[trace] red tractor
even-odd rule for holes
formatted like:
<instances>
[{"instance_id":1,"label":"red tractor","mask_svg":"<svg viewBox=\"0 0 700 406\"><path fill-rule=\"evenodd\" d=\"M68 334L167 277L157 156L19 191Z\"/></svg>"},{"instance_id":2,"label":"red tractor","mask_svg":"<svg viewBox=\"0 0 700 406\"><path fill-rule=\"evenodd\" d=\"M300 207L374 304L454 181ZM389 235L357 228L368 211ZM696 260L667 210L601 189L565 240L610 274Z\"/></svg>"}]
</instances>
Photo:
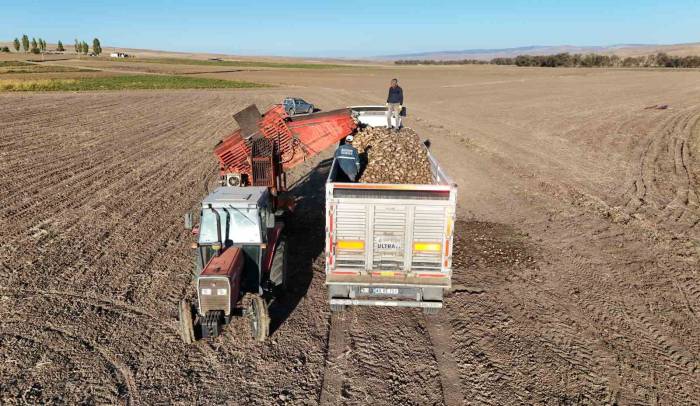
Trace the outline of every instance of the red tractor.
<instances>
[{"instance_id":1,"label":"red tractor","mask_svg":"<svg viewBox=\"0 0 700 406\"><path fill-rule=\"evenodd\" d=\"M181 336L189 344L197 339L217 336L235 314L248 316L254 339L263 341L268 335L270 321L267 302L274 290L283 291L287 282L286 257L287 253L283 216L290 207L290 200L282 197L286 189L285 171L337 143L356 129L357 124L350 109L344 109L289 118L282 105L274 106L262 116L253 104L234 116L240 128L217 145L214 151L220 165L221 185L202 201L198 226L193 227L192 215L188 214L185 219L186 226L197 236L194 273L197 291L197 304L193 305L183 298L178 307Z\"/></svg>"}]
</instances>

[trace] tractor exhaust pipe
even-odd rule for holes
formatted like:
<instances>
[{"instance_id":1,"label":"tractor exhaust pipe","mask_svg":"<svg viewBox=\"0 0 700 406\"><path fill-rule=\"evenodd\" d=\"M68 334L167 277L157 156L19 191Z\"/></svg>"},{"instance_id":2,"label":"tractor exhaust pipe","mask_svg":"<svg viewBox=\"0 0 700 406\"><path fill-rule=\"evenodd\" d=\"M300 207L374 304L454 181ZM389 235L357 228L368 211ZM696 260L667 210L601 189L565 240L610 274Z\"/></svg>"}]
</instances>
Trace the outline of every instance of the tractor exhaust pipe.
<instances>
[{"instance_id":1,"label":"tractor exhaust pipe","mask_svg":"<svg viewBox=\"0 0 700 406\"><path fill-rule=\"evenodd\" d=\"M231 217L230 213L227 208L222 208L222 209L226 214L226 226L225 231L226 229L226 236L225 234L223 241L222 239L222 244L229 240L229 232Z\"/></svg>"},{"instance_id":2,"label":"tractor exhaust pipe","mask_svg":"<svg viewBox=\"0 0 700 406\"><path fill-rule=\"evenodd\" d=\"M217 251L217 255L221 254L221 252L223 248L223 243L221 237L221 221L220 216L217 210L213 208L212 204L209 204L208 206L210 210L214 213L216 217L217 229L217 243L219 244L219 248Z\"/></svg>"}]
</instances>

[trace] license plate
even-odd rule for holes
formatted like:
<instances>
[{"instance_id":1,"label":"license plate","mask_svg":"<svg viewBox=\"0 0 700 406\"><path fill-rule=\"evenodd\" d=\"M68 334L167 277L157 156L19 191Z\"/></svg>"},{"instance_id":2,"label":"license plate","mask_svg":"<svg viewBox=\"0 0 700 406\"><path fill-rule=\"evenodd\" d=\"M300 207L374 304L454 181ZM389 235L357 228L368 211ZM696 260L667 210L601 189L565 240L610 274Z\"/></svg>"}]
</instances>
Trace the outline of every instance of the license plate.
<instances>
[{"instance_id":1,"label":"license plate","mask_svg":"<svg viewBox=\"0 0 700 406\"><path fill-rule=\"evenodd\" d=\"M398 295L399 293L399 289L397 288L382 288L376 287L378 288L361 288L361 294L378 295Z\"/></svg>"},{"instance_id":2,"label":"license plate","mask_svg":"<svg viewBox=\"0 0 700 406\"><path fill-rule=\"evenodd\" d=\"M417 294L419 289L415 288L386 287L374 287L363 286L359 287L355 287L353 290L357 296L375 296L390 297L415 298Z\"/></svg>"}]
</instances>

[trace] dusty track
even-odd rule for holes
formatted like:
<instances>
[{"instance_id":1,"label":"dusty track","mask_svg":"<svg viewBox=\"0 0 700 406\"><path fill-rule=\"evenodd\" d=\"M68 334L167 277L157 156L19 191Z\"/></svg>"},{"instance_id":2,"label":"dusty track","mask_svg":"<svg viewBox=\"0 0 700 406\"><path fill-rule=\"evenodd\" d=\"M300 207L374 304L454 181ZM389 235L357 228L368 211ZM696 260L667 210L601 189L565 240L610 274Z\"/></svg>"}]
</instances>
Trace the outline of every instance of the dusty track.
<instances>
[{"instance_id":1,"label":"dusty track","mask_svg":"<svg viewBox=\"0 0 700 406\"><path fill-rule=\"evenodd\" d=\"M344 363L341 358L346 356L345 349L347 344L346 331L348 327L347 320L351 317L345 312L332 314L330 322L330 328L324 373L320 398L320 405L330 405L339 404L341 400L342 383L344 371Z\"/></svg>"},{"instance_id":2,"label":"dusty track","mask_svg":"<svg viewBox=\"0 0 700 406\"><path fill-rule=\"evenodd\" d=\"M692 404L700 402L700 322L699 227L700 129L690 73L642 73L638 72L448 69L437 71L400 69L412 97L410 124L432 139L435 153L460 185L460 213L454 262L456 291L446 299L445 312L433 319L415 310L356 308L347 311L341 324L331 319L322 282L324 157L308 162L293 175L296 193L303 198L289 227L294 281L290 294L272 307L274 335L261 345L248 339L245 322L238 320L220 338L186 347L179 341L173 311L176 301L190 290L190 237L181 227L182 214L194 207L215 178L211 146L234 127L231 113L253 101L264 106L294 92L325 107L377 102L375 89L395 72L373 71L364 82L358 73L318 73L318 83L305 83L305 72L284 78L307 87L249 91L197 91L0 95L0 220L0 403L85 403L378 404ZM673 110L644 112L643 106L656 103L663 94ZM241 78L258 79L251 72Z\"/></svg>"},{"instance_id":3,"label":"dusty track","mask_svg":"<svg viewBox=\"0 0 700 406\"><path fill-rule=\"evenodd\" d=\"M696 108L691 108L684 111L675 112L659 123L652 133L639 156L638 175L633 181L633 187L625 206L628 212L633 215L649 217L657 221L668 219L677 227L684 229L691 229L697 226L700 221L697 210L699 203L691 165L691 142L700 130L699 120L700 114Z\"/></svg>"},{"instance_id":4,"label":"dusty track","mask_svg":"<svg viewBox=\"0 0 700 406\"><path fill-rule=\"evenodd\" d=\"M459 367L452 353L452 331L444 311L440 314L427 317L426 325L430 338L440 375L441 386L444 403L449 406L463 404L465 401L459 378Z\"/></svg>"}]
</instances>

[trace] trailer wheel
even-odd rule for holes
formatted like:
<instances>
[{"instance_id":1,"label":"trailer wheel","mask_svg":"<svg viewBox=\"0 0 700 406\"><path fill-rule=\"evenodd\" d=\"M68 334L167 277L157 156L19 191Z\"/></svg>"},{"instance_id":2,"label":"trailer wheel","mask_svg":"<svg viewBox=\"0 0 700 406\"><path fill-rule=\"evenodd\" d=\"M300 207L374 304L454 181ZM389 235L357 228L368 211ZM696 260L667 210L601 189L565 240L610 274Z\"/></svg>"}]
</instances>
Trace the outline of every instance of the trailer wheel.
<instances>
[{"instance_id":1,"label":"trailer wheel","mask_svg":"<svg viewBox=\"0 0 700 406\"><path fill-rule=\"evenodd\" d=\"M186 299L182 299L178 305L178 309L179 331L182 339L185 344L192 344L195 340L194 327L192 315L193 311L192 305Z\"/></svg>"},{"instance_id":2,"label":"trailer wheel","mask_svg":"<svg viewBox=\"0 0 700 406\"><path fill-rule=\"evenodd\" d=\"M260 296L255 294L252 299L248 313L253 337L256 341L264 341L268 337L270 321L266 301Z\"/></svg>"},{"instance_id":3,"label":"trailer wheel","mask_svg":"<svg viewBox=\"0 0 700 406\"><path fill-rule=\"evenodd\" d=\"M287 279L288 274L287 265L286 237L280 237L273 259L270 270L270 280L276 288L282 289L282 291L286 290L288 282Z\"/></svg>"}]
</instances>

